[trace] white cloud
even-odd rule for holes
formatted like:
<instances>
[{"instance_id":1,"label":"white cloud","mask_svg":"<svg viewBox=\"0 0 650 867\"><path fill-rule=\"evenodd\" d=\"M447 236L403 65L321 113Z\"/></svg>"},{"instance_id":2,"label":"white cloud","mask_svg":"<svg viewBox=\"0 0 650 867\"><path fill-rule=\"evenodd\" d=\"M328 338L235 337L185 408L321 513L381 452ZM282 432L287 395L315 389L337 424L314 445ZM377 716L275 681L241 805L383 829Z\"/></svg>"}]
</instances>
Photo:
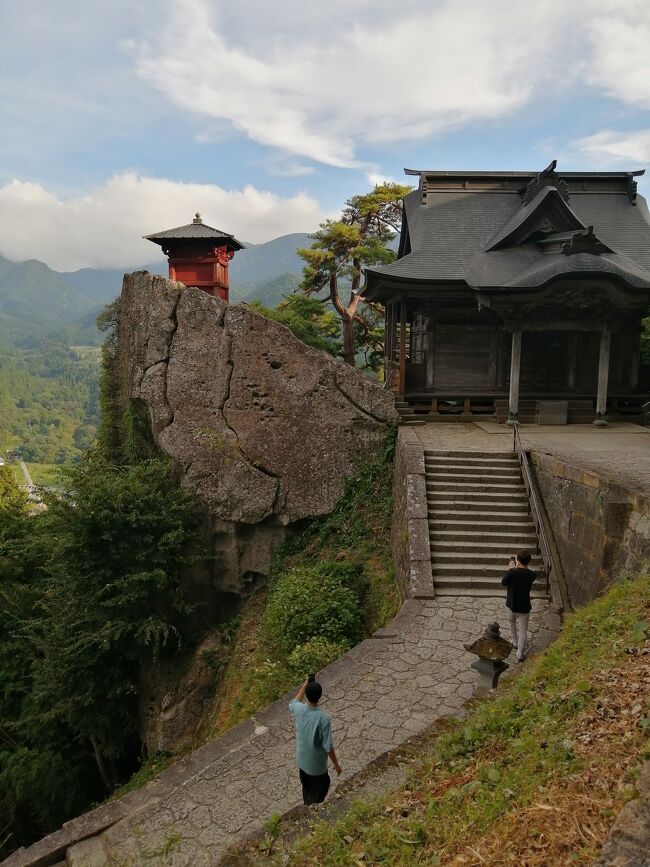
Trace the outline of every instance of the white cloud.
<instances>
[{"instance_id":1,"label":"white cloud","mask_svg":"<svg viewBox=\"0 0 650 867\"><path fill-rule=\"evenodd\" d=\"M258 142L330 165L375 170L357 158L359 144L419 139L477 120L498 118L523 106L563 54L558 38L568 3L550 0L543 4L486 3L481 0L408 0L401 4L333 1L326 4L248 0L238 12L239 22L229 18L226 4L196 0L174 0L160 31L148 41L128 46L139 75L178 106L204 117L229 120L235 128ZM243 30L243 19L254 24Z\"/></svg>"},{"instance_id":2,"label":"white cloud","mask_svg":"<svg viewBox=\"0 0 650 867\"><path fill-rule=\"evenodd\" d=\"M300 177L314 174L315 170L313 166L296 163L292 163L284 166L270 166L267 170L269 175L284 177Z\"/></svg>"},{"instance_id":3,"label":"white cloud","mask_svg":"<svg viewBox=\"0 0 650 867\"><path fill-rule=\"evenodd\" d=\"M368 172L366 175L369 184L373 187L384 184L393 183L397 182L394 177L375 172Z\"/></svg>"},{"instance_id":4,"label":"white cloud","mask_svg":"<svg viewBox=\"0 0 650 867\"><path fill-rule=\"evenodd\" d=\"M613 130L602 130L592 135L578 139L572 142L572 146L588 159L597 163L610 165L635 163L633 168L642 167L644 163L650 162L650 129L645 129L632 132L624 132Z\"/></svg>"},{"instance_id":5,"label":"white cloud","mask_svg":"<svg viewBox=\"0 0 650 867\"><path fill-rule=\"evenodd\" d=\"M355 167L371 175L377 169L358 157L363 146L412 141L455 130L473 122L490 121L511 115L536 98L548 101L557 92L585 84L627 103L650 108L650 4L645 0L531 0L527 2L468 0L404 0L399 5L383 0L330 0L326 3L306 3L302 0L239 0L235 10L223 0L167 0L161 7L161 28L146 40L131 40L127 47L139 76L176 105L205 119L226 121L253 140L287 153L339 167Z\"/></svg>"},{"instance_id":6,"label":"white cloud","mask_svg":"<svg viewBox=\"0 0 650 867\"><path fill-rule=\"evenodd\" d=\"M227 190L216 185L188 183L124 173L113 176L104 184L79 197L63 200L37 184L14 180L0 188L0 254L17 261L37 257L58 270L72 270L86 266L101 267L126 267L155 261L161 254L156 247L141 236L190 222L196 210L200 211L206 223L233 234L242 241L261 242L286 233L313 230L323 218L323 212L315 200L304 193L285 198L248 186L241 190Z\"/></svg>"},{"instance_id":7,"label":"white cloud","mask_svg":"<svg viewBox=\"0 0 650 867\"><path fill-rule=\"evenodd\" d=\"M608 4L606 10L587 24L587 31L592 51L589 65L584 72L586 80L609 95L628 104L650 110L650 4L645 0L617 0Z\"/></svg>"}]
</instances>

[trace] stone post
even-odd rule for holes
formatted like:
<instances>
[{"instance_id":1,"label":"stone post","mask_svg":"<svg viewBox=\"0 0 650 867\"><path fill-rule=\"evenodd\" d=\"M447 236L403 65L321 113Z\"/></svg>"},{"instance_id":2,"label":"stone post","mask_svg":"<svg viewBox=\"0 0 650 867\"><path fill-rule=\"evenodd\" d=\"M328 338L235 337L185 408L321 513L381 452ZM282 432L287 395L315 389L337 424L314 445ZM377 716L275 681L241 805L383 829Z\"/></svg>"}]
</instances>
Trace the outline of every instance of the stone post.
<instances>
[{"instance_id":1,"label":"stone post","mask_svg":"<svg viewBox=\"0 0 650 867\"><path fill-rule=\"evenodd\" d=\"M520 328L512 331L511 365L510 374L509 409L508 424L514 424L518 419L519 386L520 378L521 349L522 341L522 333Z\"/></svg>"},{"instance_id":2,"label":"stone post","mask_svg":"<svg viewBox=\"0 0 650 867\"><path fill-rule=\"evenodd\" d=\"M610 328L604 327L601 334L599 358L598 379L596 409L596 417L593 424L597 426L607 426L606 416L610 356L611 334Z\"/></svg>"}]
</instances>

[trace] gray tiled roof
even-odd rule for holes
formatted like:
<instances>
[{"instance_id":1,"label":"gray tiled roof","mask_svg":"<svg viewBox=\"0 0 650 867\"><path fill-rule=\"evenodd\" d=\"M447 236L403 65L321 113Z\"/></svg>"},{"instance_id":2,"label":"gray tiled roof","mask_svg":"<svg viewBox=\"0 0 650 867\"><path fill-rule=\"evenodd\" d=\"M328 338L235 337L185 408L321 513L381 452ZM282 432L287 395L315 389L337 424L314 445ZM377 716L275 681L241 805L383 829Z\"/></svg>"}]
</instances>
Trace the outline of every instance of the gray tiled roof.
<instances>
[{"instance_id":1,"label":"gray tiled roof","mask_svg":"<svg viewBox=\"0 0 650 867\"><path fill-rule=\"evenodd\" d=\"M186 225L143 236L146 239L158 243L168 240L222 239L236 250L243 249L245 246L230 234L214 228L201 222L194 222Z\"/></svg>"},{"instance_id":2,"label":"gray tiled roof","mask_svg":"<svg viewBox=\"0 0 650 867\"><path fill-rule=\"evenodd\" d=\"M377 277L386 276L407 280L433 282L446 281L468 281L470 265L523 206L519 192L428 191L426 204L422 203L422 192L416 189L405 198L405 211L412 251L388 266L366 269L370 283ZM625 192L576 192L570 193L570 208L585 226L593 225L599 239L619 255L607 259L612 267L634 270L639 279L650 278L650 217L645 200L639 195L634 206ZM491 276L496 282L490 285L504 285L514 279L514 269L518 264L520 272L523 261L518 255L508 265L508 258L522 249L512 249L483 255L497 258ZM558 258L557 268L586 270L582 255ZM547 265L551 257L545 253L521 250L521 254L532 267L532 256L542 256ZM603 270L610 266L590 262L594 270ZM605 257L588 256L589 261Z\"/></svg>"},{"instance_id":3,"label":"gray tiled roof","mask_svg":"<svg viewBox=\"0 0 650 867\"><path fill-rule=\"evenodd\" d=\"M544 285L553 279L572 276L587 272L593 275L608 275L620 278L633 288L650 289L650 270L643 269L627 257L615 254L594 255L587 253L572 255L542 253L536 245L529 245L476 255L468 271L468 283L474 287L499 287L504 289L521 288L535 288Z\"/></svg>"}]
</instances>

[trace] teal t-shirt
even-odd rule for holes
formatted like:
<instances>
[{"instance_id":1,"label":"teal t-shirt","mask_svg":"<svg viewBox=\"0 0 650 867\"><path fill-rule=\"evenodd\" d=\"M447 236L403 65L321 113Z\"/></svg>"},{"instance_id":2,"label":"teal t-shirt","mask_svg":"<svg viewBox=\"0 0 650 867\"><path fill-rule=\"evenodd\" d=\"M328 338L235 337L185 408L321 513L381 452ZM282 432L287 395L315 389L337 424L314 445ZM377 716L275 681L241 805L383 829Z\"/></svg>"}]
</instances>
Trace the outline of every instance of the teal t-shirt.
<instances>
[{"instance_id":1,"label":"teal t-shirt","mask_svg":"<svg viewBox=\"0 0 650 867\"><path fill-rule=\"evenodd\" d=\"M289 704L289 708L295 719L296 739L296 761L298 768L310 775L317 776L327 772L327 765L328 753L333 747L331 732L331 718L318 708L314 708L294 698Z\"/></svg>"}]
</instances>

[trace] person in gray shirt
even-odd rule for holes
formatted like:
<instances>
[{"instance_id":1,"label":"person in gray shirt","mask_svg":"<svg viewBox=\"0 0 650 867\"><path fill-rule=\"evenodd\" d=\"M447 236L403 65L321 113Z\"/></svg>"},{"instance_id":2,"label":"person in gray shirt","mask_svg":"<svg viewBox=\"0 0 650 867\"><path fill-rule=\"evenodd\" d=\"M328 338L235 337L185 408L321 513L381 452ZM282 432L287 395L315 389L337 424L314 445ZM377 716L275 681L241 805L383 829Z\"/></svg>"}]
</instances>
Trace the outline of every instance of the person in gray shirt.
<instances>
[{"instance_id":1,"label":"person in gray shirt","mask_svg":"<svg viewBox=\"0 0 650 867\"><path fill-rule=\"evenodd\" d=\"M319 709L318 704L322 694L322 686L315 681L306 680L298 691L295 697L289 704L289 708L295 720L296 742L296 761L302 786L304 804L321 803L326 797L330 784L330 779L327 769L328 756L339 776L342 770L335 753L331 730L331 721L330 716ZM306 696L307 702L303 701Z\"/></svg>"}]
</instances>

